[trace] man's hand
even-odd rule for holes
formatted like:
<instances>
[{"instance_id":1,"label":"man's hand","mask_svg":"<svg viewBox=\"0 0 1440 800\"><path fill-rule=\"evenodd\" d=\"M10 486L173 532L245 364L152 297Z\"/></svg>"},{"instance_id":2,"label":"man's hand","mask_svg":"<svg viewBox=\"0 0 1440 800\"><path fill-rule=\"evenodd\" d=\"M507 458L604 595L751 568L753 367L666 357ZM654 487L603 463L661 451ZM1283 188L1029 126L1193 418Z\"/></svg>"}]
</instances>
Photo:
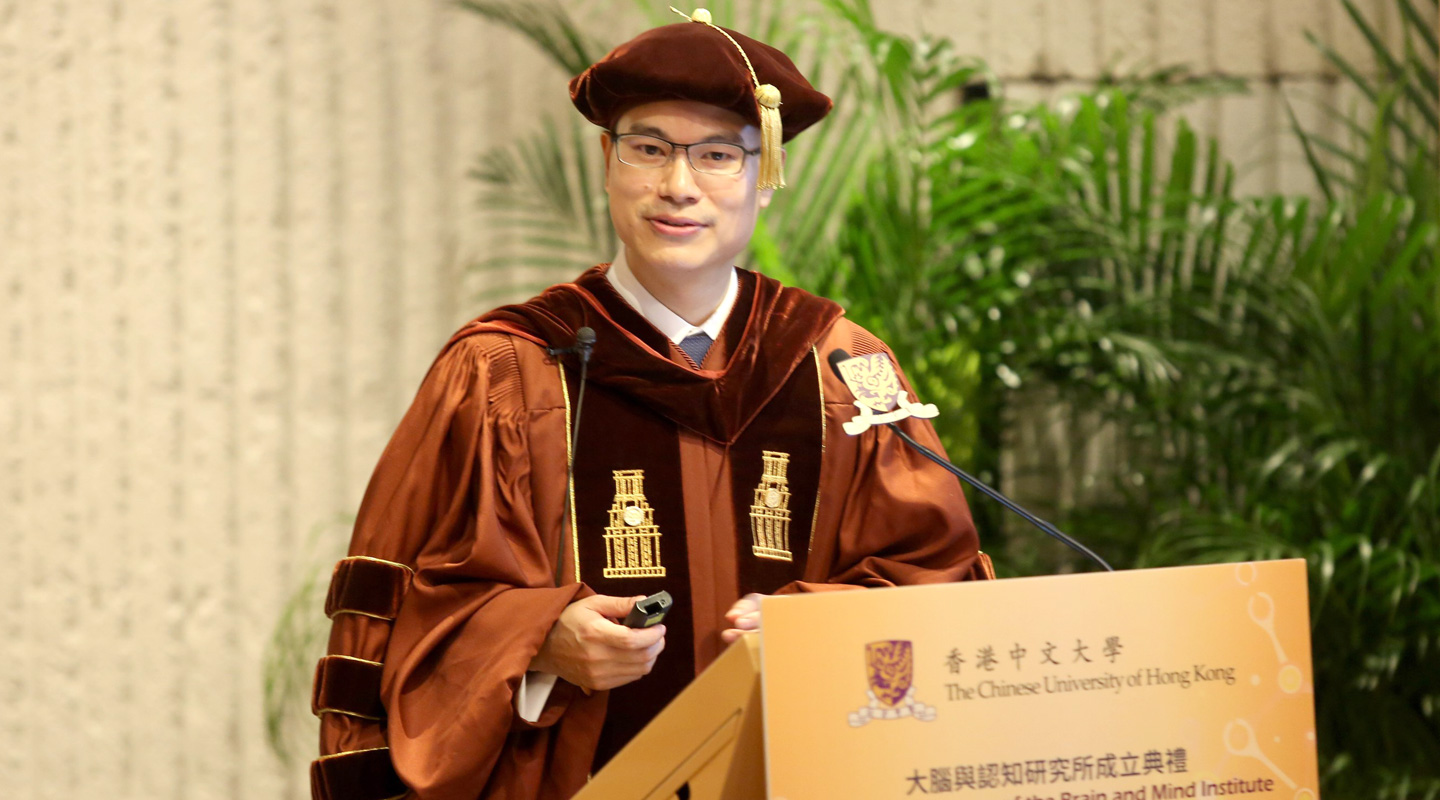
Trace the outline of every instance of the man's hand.
<instances>
[{"instance_id":1,"label":"man's hand","mask_svg":"<svg viewBox=\"0 0 1440 800\"><path fill-rule=\"evenodd\" d=\"M645 629L631 629L616 623L615 619L623 619L642 596L626 597L594 595L572 603L562 612L530 666L530 670L551 673L587 691L611 689L631 682L649 673L664 645L665 626L659 625Z\"/></svg>"},{"instance_id":2,"label":"man's hand","mask_svg":"<svg viewBox=\"0 0 1440 800\"><path fill-rule=\"evenodd\" d=\"M761 595L757 593L752 593L746 595L736 602L725 615L725 620L730 627L721 632L722 641L726 643L733 642L746 632L759 630L761 617L760 608L760 601Z\"/></svg>"}]
</instances>

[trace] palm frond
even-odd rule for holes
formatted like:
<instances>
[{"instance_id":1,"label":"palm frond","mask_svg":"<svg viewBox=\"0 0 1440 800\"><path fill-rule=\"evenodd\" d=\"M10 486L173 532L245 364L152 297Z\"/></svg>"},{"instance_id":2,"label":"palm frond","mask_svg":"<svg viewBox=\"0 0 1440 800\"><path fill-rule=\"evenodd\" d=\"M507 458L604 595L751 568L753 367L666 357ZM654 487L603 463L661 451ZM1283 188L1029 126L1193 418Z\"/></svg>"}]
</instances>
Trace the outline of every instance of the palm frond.
<instances>
[{"instance_id":1,"label":"palm frond","mask_svg":"<svg viewBox=\"0 0 1440 800\"><path fill-rule=\"evenodd\" d=\"M475 271L500 275L516 270L533 274L526 284L566 281L585 267L608 260L616 251L614 232L598 181L603 169L595 128L577 119L561 123L546 117L535 132L519 142L499 146L483 154L470 175L481 184L480 204L511 238L498 246L499 252L471 265ZM485 300L519 290L507 280L498 280L482 293Z\"/></svg>"},{"instance_id":2,"label":"palm frond","mask_svg":"<svg viewBox=\"0 0 1440 800\"><path fill-rule=\"evenodd\" d=\"M589 34L571 16L564 6L555 0L456 0L459 7L499 24L524 36L568 75L578 75L602 57L609 49Z\"/></svg>"}]
</instances>

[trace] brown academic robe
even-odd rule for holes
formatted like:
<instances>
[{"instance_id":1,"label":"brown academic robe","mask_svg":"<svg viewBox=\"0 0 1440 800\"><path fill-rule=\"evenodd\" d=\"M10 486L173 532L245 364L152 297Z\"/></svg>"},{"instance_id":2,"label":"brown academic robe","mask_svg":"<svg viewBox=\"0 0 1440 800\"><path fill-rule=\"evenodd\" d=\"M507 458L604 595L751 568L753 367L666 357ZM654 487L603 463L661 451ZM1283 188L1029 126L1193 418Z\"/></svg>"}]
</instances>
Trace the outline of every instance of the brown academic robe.
<instances>
[{"instance_id":1,"label":"brown academic robe","mask_svg":"<svg viewBox=\"0 0 1440 800\"><path fill-rule=\"evenodd\" d=\"M603 265L525 305L497 311L463 328L438 357L378 464L357 518L350 554L406 565L408 588L394 586L396 615L335 612L328 652L347 665L375 666L371 681L331 670L316 686L323 756L311 773L316 797L345 800L379 784L386 754L413 796L422 800L568 797L584 785L605 719L608 692L588 695L559 680L538 722L526 723L515 712L513 693L565 605L594 592L575 578L571 530L562 520L567 479L567 429L576 373L562 371L543 345L573 343L573 330L586 323L599 334L586 391L626 393L675 425L684 522L684 573L688 573L688 630L672 631L655 673L674 661L686 671L672 687L654 673L641 680L672 692L720 655L724 612L743 594L740 567L750 536L749 520L739 519L732 480L732 445L794 372L805 369L824 394L815 434L823 445L816 498L796 498L814 509L807 552L796 556L796 578L773 591L802 592L952 581L980 575L977 538L959 482L883 430L848 436L840 426L856 414L852 395L823 361L837 347L856 355L889 350L828 302L742 270L742 291L724 331L699 369L622 301L603 277ZM937 452L942 447L927 421L903 421L906 431ZM341 695L375 692L384 706L362 715ZM600 394L586 396L581 430L604 430L591 405ZM371 750L369 764L344 765L344 754ZM562 549L564 585L555 587L555 558ZM690 643L683 656L671 654L677 640ZM588 459L583 435L577 465ZM324 710L349 703L346 713Z\"/></svg>"}]
</instances>

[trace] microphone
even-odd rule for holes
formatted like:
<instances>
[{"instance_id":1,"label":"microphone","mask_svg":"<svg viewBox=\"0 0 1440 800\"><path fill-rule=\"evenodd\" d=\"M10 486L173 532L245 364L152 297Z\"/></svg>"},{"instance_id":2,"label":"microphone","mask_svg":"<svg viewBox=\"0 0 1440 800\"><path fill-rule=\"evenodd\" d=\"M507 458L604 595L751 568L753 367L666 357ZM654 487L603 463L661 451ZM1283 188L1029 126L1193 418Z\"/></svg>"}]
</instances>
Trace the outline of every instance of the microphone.
<instances>
[{"instance_id":1,"label":"microphone","mask_svg":"<svg viewBox=\"0 0 1440 800\"><path fill-rule=\"evenodd\" d=\"M596 334L592 328L585 326L576 331L576 343L568 347L546 347L546 353L552 356L571 354L579 354L583 363L587 363L596 340Z\"/></svg>"},{"instance_id":2,"label":"microphone","mask_svg":"<svg viewBox=\"0 0 1440 800\"><path fill-rule=\"evenodd\" d=\"M545 349L549 355L578 354L580 362L580 375L574 416L571 425L571 438L567 468L567 480L562 509L561 540L557 549L557 556L555 566L555 587L562 586L563 555L565 550L564 521L570 517L571 496L570 487L573 483L575 458L578 451L578 438L589 363L596 338L594 330L586 325L576 330L576 343L569 347L550 347ZM573 554L577 561L579 554Z\"/></svg>"},{"instance_id":3,"label":"microphone","mask_svg":"<svg viewBox=\"0 0 1440 800\"><path fill-rule=\"evenodd\" d=\"M590 358L592 350L596 341L596 335L592 328L585 326L577 330L577 340L575 348L578 353L583 364L588 362Z\"/></svg>"},{"instance_id":4,"label":"microphone","mask_svg":"<svg viewBox=\"0 0 1440 800\"><path fill-rule=\"evenodd\" d=\"M999 492L965 472L938 454L916 441L902 430L896 422L889 422L885 425L896 433L905 443L930 460L944 468L965 482L1018 515L1042 531L1109 571L1115 571L1105 560L1081 543L1032 513ZM837 348L829 353L827 359L832 369L849 388L851 384L839 367L840 363L848 360L852 357L843 349Z\"/></svg>"}]
</instances>

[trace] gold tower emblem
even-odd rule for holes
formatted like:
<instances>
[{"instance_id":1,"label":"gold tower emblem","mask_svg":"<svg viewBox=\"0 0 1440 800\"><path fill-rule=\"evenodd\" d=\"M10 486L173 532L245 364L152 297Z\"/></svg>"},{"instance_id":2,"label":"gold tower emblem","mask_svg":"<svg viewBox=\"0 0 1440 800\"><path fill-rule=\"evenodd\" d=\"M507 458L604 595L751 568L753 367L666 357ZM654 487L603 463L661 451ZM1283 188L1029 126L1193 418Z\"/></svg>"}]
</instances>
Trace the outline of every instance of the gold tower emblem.
<instances>
[{"instance_id":1,"label":"gold tower emblem","mask_svg":"<svg viewBox=\"0 0 1440 800\"><path fill-rule=\"evenodd\" d=\"M615 482L615 495L609 513L609 525L605 528L606 566L603 571L604 578L630 578L665 577L666 571L661 561L659 528L654 522L654 513L643 493L644 470L614 470L613 475Z\"/></svg>"},{"instance_id":2,"label":"gold tower emblem","mask_svg":"<svg viewBox=\"0 0 1440 800\"><path fill-rule=\"evenodd\" d=\"M756 557L789 562L793 560L789 544L789 528L791 517L789 506L791 494L788 488L787 472L789 455L782 452L762 451L763 469L761 479L754 491L754 498L750 511L752 534L752 552Z\"/></svg>"}]
</instances>

